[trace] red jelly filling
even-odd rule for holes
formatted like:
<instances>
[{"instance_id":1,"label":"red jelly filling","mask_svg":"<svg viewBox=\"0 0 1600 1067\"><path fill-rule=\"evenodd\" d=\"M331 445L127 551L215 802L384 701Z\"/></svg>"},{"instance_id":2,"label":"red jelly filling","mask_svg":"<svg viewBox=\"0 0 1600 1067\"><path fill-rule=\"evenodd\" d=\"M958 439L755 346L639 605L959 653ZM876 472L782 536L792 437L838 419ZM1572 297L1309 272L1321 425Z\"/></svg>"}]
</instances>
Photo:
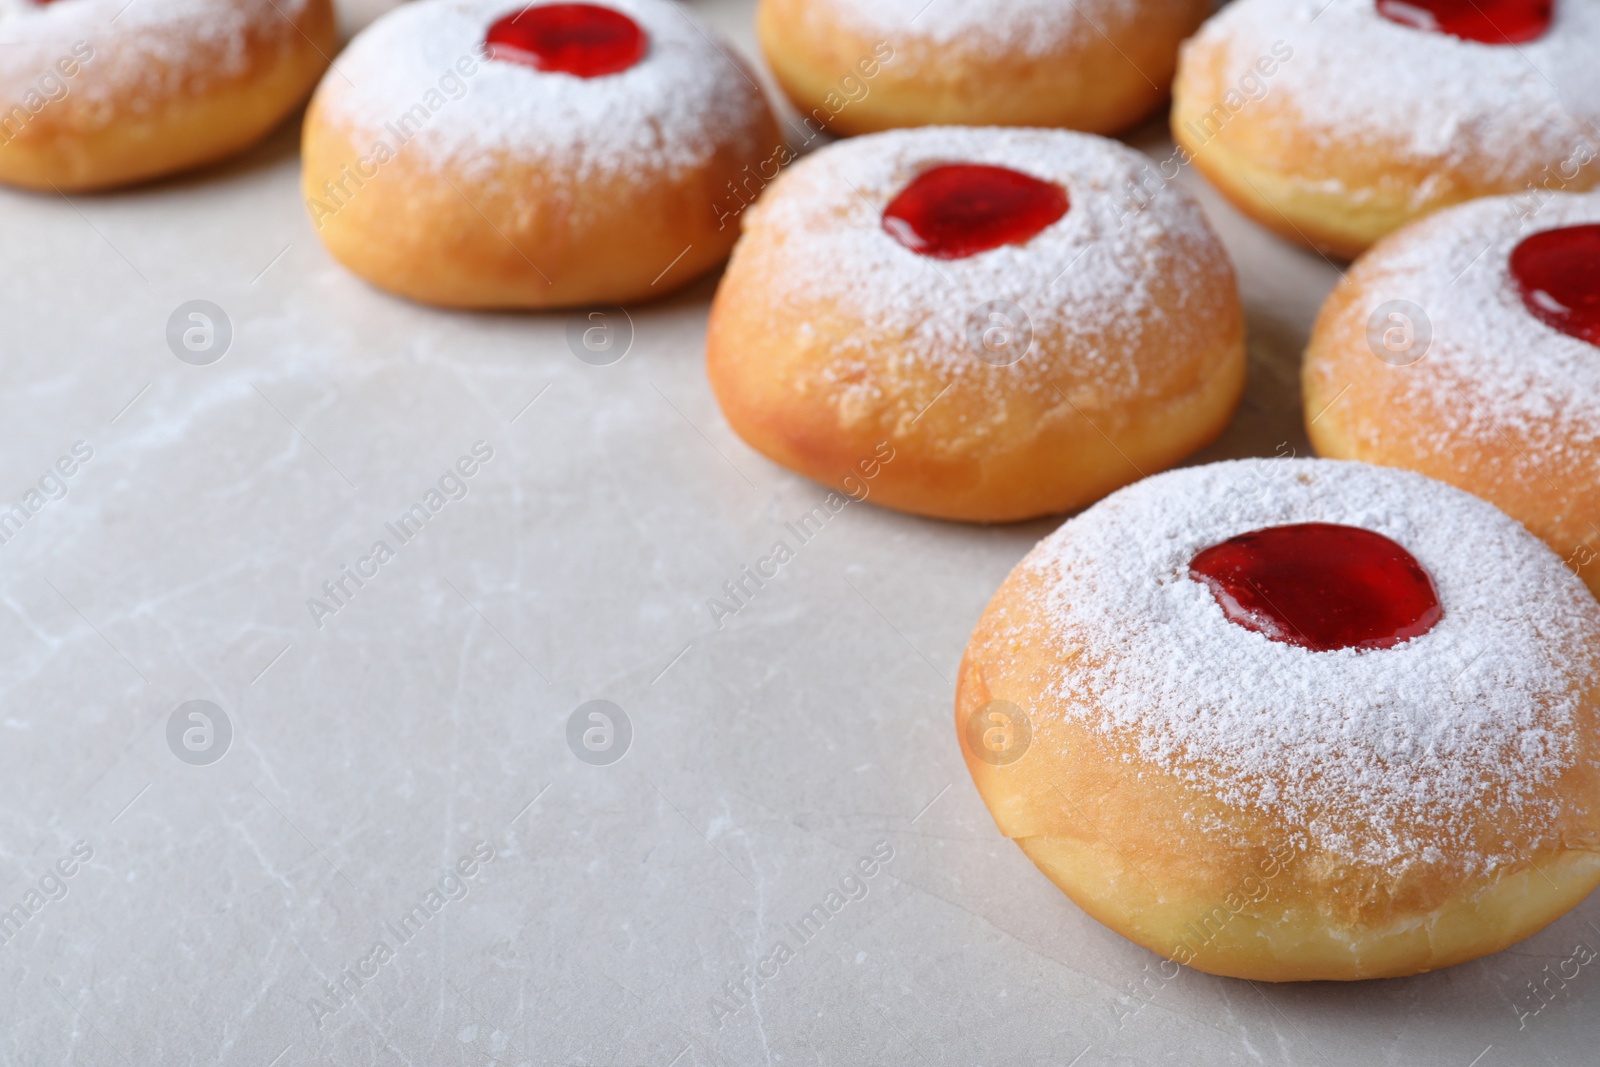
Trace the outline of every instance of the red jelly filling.
<instances>
[{"instance_id":1,"label":"red jelly filling","mask_svg":"<svg viewBox=\"0 0 1600 1067\"><path fill-rule=\"evenodd\" d=\"M1318 651L1388 648L1427 633L1444 614L1430 576L1407 550L1382 535L1359 528L1320 522L1267 528L1243 534L1202 551L1191 562L1191 576L1207 585L1230 621L1274 640Z\"/></svg>"},{"instance_id":2,"label":"red jelly filling","mask_svg":"<svg viewBox=\"0 0 1600 1067\"><path fill-rule=\"evenodd\" d=\"M1553 0L1376 0L1377 11L1389 20L1422 30L1441 33L1476 42L1491 44L1518 44L1533 41L1544 35L1553 19Z\"/></svg>"},{"instance_id":3,"label":"red jelly filling","mask_svg":"<svg viewBox=\"0 0 1600 1067\"><path fill-rule=\"evenodd\" d=\"M647 35L631 18L610 8L585 3L562 3L528 7L497 21L489 29L485 40L490 58L522 63L543 71L566 73L588 79L623 72L637 64L646 54L649 44Z\"/></svg>"},{"instance_id":4,"label":"red jelly filling","mask_svg":"<svg viewBox=\"0 0 1600 1067\"><path fill-rule=\"evenodd\" d=\"M885 209L882 227L913 252L939 259L960 259L1009 244L1024 243L1063 217L1069 208L1068 194L1061 187L1003 167L972 164L950 164L929 169L911 182Z\"/></svg>"},{"instance_id":5,"label":"red jelly filling","mask_svg":"<svg viewBox=\"0 0 1600 1067\"><path fill-rule=\"evenodd\" d=\"M1512 252L1509 266L1525 306L1531 314L1552 328L1595 345L1600 345L1600 224L1587 224L1539 232L1523 240Z\"/></svg>"}]
</instances>

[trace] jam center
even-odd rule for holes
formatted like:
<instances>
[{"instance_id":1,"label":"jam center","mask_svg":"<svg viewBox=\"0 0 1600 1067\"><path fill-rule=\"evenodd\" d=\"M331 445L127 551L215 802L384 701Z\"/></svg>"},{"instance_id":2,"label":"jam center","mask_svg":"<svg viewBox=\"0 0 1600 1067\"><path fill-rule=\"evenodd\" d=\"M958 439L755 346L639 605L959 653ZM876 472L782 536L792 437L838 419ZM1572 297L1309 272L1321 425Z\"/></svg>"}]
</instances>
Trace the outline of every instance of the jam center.
<instances>
[{"instance_id":1,"label":"jam center","mask_svg":"<svg viewBox=\"0 0 1600 1067\"><path fill-rule=\"evenodd\" d=\"M1063 217L1070 206L1066 191L1059 186L1007 168L973 164L953 164L934 167L913 180L885 209L882 225L887 232L912 251L938 259L962 259L1009 244L1023 244Z\"/></svg>"},{"instance_id":2,"label":"jam center","mask_svg":"<svg viewBox=\"0 0 1600 1067\"><path fill-rule=\"evenodd\" d=\"M1552 22L1554 0L1376 0L1377 12L1387 19L1416 29L1445 34L1475 42L1498 45L1527 43L1542 37Z\"/></svg>"},{"instance_id":3,"label":"jam center","mask_svg":"<svg viewBox=\"0 0 1600 1067\"><path fill-rule=\"evenodd\" d=\"M1535 317L1556 330L1600 346L1600 224L1586 224L1544 231L1527 237L1513 251L1510 258L1510 270L1527 310Z\"/></svg>"},{"instance_id":4,"label":"jam center","mask_svg":"<svg viewBox=\"0 0 1600 1067\"><path fill-rule=\"evenodd\" d=\"M498 20L489 29L485 40L490 58L524 64L540 70L591 78L624 72L638 63L649 49L648 35L629 17L609 8L585 3L560 3L528 7Z\"/></svg>"},{"instance_id":5,"label":"jam center","mask_svg":"<svg viewBox=\"0 0 1600 1067\"><path fill-rule=\"evenodd\" d=\"M1229 621L1279 642L1318 651L1389 648L1429 632L1444 614L1430 576L1408 551L1385 536L1359 528L1320 522L1267 528L1243 534L1202 551L1191 560L1190 575L1210 589Z\"/></svg>"}]
</instances>

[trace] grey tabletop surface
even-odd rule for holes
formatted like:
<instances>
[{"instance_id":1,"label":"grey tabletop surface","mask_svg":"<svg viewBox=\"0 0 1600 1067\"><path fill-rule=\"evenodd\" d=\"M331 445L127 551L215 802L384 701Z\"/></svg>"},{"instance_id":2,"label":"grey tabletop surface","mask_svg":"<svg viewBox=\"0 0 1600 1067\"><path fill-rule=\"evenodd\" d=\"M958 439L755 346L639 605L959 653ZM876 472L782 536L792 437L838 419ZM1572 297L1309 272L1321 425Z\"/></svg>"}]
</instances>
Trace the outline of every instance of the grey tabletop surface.
<instances>
[{"instance_id":1,"label":"grey tabletop surface","mask_svg":"<svg viewBox=\"0 0 1600 1067\"><path fill-rule=\"evenodd\" d=\"M707 606L827 491L766 462L732 435L706 386L701 353L713 279L612 320L622 358L582 361L569 341L575 316L442 313L379 294L338 267L318 244L298 194L294 125L240 159L204 172L109 196L0 195L5 360L0 365L0 504L41 498L0 549L0 911L23 907L0 945L0 1063L104 1065L920 1065L1300 1064L1468 1067L1596 1062L1600 905L1592 900L1529 941L1484 960L1409 980L1272 987L1179 970L1103 928L1072 905L996 829L965 772L951 722L952 680L969 630L1002 577L1057 520L993 528L926 521L855 503L840 511L731 616ZM1251 332L1252 385L1232 429L1197 459L1306 453L1296 382L1299 351L1338 267L1247 224L1186 172L1238 263ZM720 0L693 5L754 57L749 2ZM1158 121L1131 138L1158 159L1172 151ZM182 338L199 306L217 332ZM345 12L351 28L383 6Z\"/></svg>"}]
</instances>

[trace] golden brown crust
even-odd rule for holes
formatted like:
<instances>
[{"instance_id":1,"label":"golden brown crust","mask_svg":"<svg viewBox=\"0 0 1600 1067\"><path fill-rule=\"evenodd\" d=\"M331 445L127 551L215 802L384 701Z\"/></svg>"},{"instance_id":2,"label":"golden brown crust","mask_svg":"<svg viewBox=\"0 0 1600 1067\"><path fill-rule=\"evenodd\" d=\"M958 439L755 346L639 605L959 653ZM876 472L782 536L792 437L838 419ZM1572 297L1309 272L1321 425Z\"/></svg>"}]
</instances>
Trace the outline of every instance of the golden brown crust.
<instances>
[{"instance_id":1,"label":"golden brown crust","mask_svg":"<svg viewBox=\"0 0 1600 1067\"><path fill-rule=\"evenodd\" d=\"M327 120L314 100L304 124L302 186L319 236L337 260L370 283L419 302L462 308L550 308L626 302L665 296L723 261L737 239L737 226L720 219L718 206L728 200L727 185L768 157L779 136L775 120L765 111L758 131L737 131L704 165L676 176L630 173L584 178L549 161L501 154L474 179L444 173L427 155L402 149L365 180L349 176L372 149ZM765 145L766 151L740 150L735 145Z\"/></svg>"},{"instance_id":2,"label":"golden brown crust","mask_svg":"<svg viewBox=\"0 0 1600 1067\"><path fill-rule=\"evenodd\" d=\"M1142 378L1135 396L1110 398L1084 372L1098 364L1091 344L1062 332L1037 334L1035 359L1055 369L1059 389L1032 389L1017 366L985 368L952 383L933 368L895 370L882 363L863 369L855 381L893 385L861 392L873 399L855 401L830 371L836 340L874 334L876 351L893 352L896 338L877 324L854 320L848 313L812 305L803 313L773 297L784 285L782 258L741 246L714 300L708 332L708 377L726 417L741 438L773 461L825 484L838 486L886 442L896 456L873 481L873 501L896 510L963 521L1007 522L1073 510L1179 460L1221 435L1242 395L1246 370L1242 312L1231 270L1220 268L1206 293L1190 294L1198 315L1153 315L1139 347L1150 352L1183 353L1176 374ZM1159 295L1160 306L1178 307L1178 295Z\"/></svg>"},{"instance_id":3,"label":"golden brown crust","mask_svg":"<svg viewBox=\"0 0 1600 1067\"><path fill-rule=\"evenodd\" d=\"M174 55L173 41L164 41L153 55L136 52L141 46L118 40L114 27L76 44L61 42L60 57L71 60L76 73L65 79L65 96L47 103L0 139L0 181L29 188L67 192L106 189L178 172L232 156L265 136L305 99L337 50L337 28L331 0L307 0L289 13L277 5L261 5L229 48L230 63L223 68L213 43L197 44L191 53ZM121 90L118 79L132 76L117 66L122 51L140 53L140 85L160 83L164 88L160 96ZM140 27L135 33L177 32L170 27ZM36 79L39 71L6 73Z\"/></svg>"},{"instance_id":4,"label":"golden brown crust","mask_svg":"<svg viewBox=\"0 0 1600 1067\"><path fill-rule=\"evenodd\" d=\"M844 23L815 0L763 0L757 14L758 35L773 73L802 116L837 133L852 135L926 125L981 125L1059 127L1098 133L1115 133L1144 118L1165 100L1176 63L1177 45L1199 25L1211 8L1207 0L1150 0L1137 6L1109 5L1091 25L1065 37L1056 47L1035 54L1001 53L971 42L939 43L911 32L879 35Z\"/></svg>"},{"instance_id":5,"label":"golden brown crust","mask_svg":"<svg viewBox=\"0 0 1600 1067\"><path fill-rule=\"evenodd\" d=\"M1050 645L1042 573L1019 566L996 593L970 640L958 676L955 720L970 773L998 825L1075 902L1116 932L1170 959L1211 973L1269 981L1361 979L1417 973L1484 955L1526 937L1559 917L1600 884L1600 774L1600 696L1593 649L1571 648L1572 663L1590 668L1575 765L1539 786L1546 796L1560 798L1563 821L1528 864L1485 877L1445 864L1407 866L1404 874L1300 851L1303 828L1282 823L1270 812L1231 809L1140 756L1138 736L1112 736L1083 725L1096 711L1067 707L1059 696L1063 674L1083 667ZM996 699L1024 708L1032 724L1032 738L1020 760L1002 765L974 754L970 721ZM1517 810L1478 812L1480 839L1524 840L1525 827ZM1415 824L1407 830L1429 839L1430 827Z\"/></svg>"}]
</instances>

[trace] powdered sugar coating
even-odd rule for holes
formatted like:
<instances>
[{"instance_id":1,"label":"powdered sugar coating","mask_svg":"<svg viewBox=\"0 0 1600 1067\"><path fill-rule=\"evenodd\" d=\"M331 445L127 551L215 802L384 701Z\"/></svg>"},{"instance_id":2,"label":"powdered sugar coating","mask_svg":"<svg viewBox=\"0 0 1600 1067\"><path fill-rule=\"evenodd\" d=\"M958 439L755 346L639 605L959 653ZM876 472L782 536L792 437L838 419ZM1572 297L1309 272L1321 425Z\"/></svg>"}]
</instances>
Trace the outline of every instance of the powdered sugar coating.
<instances>
[{"instance_id":1,"label":"powdered sugar coating","mask_svg":"<svg viewBox=\"0 0 1600 1067\"><path fill-rule=\"evenodd\" d=\"M1139 344L1144 325L1154 317L1206 318L1203 294L1214 290L1219 273L1231 279L1231 266L1195 201L1171 187L1134 213L1126 194L1149 161L1127 146L1096 136L1057 130L933 127L896 131L836 143L795 164L746 216L746 243L757 240L774 260L772 297L801 321L824 310L863 323L863 329L830 338L838 380L854 380L863 366L933 368L946 377L991 381L994 368L975 358L969 332L974 309L997 300L1023 309L1035 335L1078 340L1094 366L1077 369L1095 378L1102 397L1118 398L1135 390L1142 375L1161 372L1165 362L1192 358L1190 353L1145 351ZM1066 188L1070 205L1067 215L1029 240L956 260L935 260L915 253L883 231L882 211L914 177L935 165L957 162L999 165ZM1061 371L1047 360L1023 359L1005 379L1009 388L1048 388Z\"/></svg>"},{"instance_id":2,"label":"powdered sugar coating","mask_svg":"<svg viewBox=\"0 0 1600 1067\"><path fill-rule=\"evenodd\" d=\"M1424 359L1391 375L1391 388L1435 414L1452 439L1493 439L1512 428L1534 463L1576 447L1591 456L1600 450L1600 348L1548 326L1526 310L1508 265L1513 248L1534 232L1600 221L1600 194L1556 194L1529 214L1536 200L1510 197L1485 198L1441 212L1408 229L1406 237L1363 261L1355 275L1374 296L1373 306L1388 300L1407 300L1421 307L1430 320L1433 339Z\"/></svg>"},{"instance_id":3,"label":"powdered sugar coating","mask_svg":"<svg viewBox=\"0 0 1600 1067\"><path fill-rule=\"evenodd\" d=\"M677 175L703 165L730 137L751 136L765 102L748 73L692 14L668 0L606 0L606 6L630 16L649 36L649 51L642 61L622 73L595 78L535 70L522 64L481 58L484 35L496 20L532 4L500 0L416 0L385 15L356 38L336 64L349 81L334 75L325 80L317 98L328 121L349 128L358 146L381 141L431 163L437 169L473 176L494 170L500 157L553 161L580 180L604 174ZM395 126L419 103L425 108L422 129L407 141L396 137Z\"/></svg>"},{"instance_id":4,"label":"powdered sugar coating","mask_svg":"<svg viewBox=\"0 0 1600 1067\"><path fill-rule=\"evenodd\" d=\"M112 121L119 108L138 113L155 111L166 99L203 94L209 85L244 75L251 67L252 51L275 39L300 45L304 38L293 22L304 13L308 0L135 0L66 0L42 5L29 0L0 0L0 108L21 103L29 92L41 92L41 79L48 74L66 89L60 101L46 106L71 108L77 123L93 126ZM57 61L74 56L73 46L80 41L92 47L93 54L72 77L60 77Z\"/></svg>"},{"instance_id":5,"label":"powdered sugar coating","mask_svg":"<svg viewBox=\"0 0 1600 1067\"><path fill-rule=\"evenodd\" d=\"M1121 490L1045 538L1022 564L1044 580L1046 592L1039 610L1064 669L1057 693L1071 718L1103 733L1132 738L1140 758L1231 807L1266 813L1305 834L1304 847L1345 860L1397 869L1414 862L1447 863L1475 874L1526 858L1526 845L1474 836L1474 816L1482 810L1510 807L1535 841L1559 813L1543 786L1575 759L1579 685L1593 685L1594 649L1600 646L1600 606L1552 552L1507 516L1471 495L1410 472L1325 460L1259 460L1223 463L1162 474ZM1377 531L1408 549L1433 578L1445 614L1431 632L1388 650L1315 652L1276 641L1227 621L1209 588L1188 575L1197 552L1246 531L1299 522L1341 523Z\"/></svg>"},{"instance_id":6,"label":"powdered sugar coating","mask_svg":"<svg viewBox=\"0 0 1600 1067\"><path fill-rule=\"evenodd\" d=\"M956 45L995 55L1017 54L1042 55L1101 37L1095 26L1131 20L1138 6L1136 0L1079 0L1075 4L1054 0L915 0L811 0L826 16L863 34L879 36L898 48L909 41L924 41L940 46Z\"/></svg>"},{"instance_id":7,"label":"powdered sugar coating","mask_svg":"<svg viewBox=\"0 0 1600 1067\"><path fill-rule=\"evenodd\" d=\"M1600 0L1558 0L1551 29L1538 40L1516 46L1488 45L1400 25L1379 15L1373 0L1237 0L1209 21L1186 48L1226 50L1221 68L1241 77L1280 40L1294 51L1273 77L1267 92L1295 102L1296 126L1328 146L1357 151L1378 142L1406 163L1427 166L1472 164L1485 182L1513 181L1570 157L1577 146L1600 139L1600 62Z\"/></svg>"}]
</instances>

